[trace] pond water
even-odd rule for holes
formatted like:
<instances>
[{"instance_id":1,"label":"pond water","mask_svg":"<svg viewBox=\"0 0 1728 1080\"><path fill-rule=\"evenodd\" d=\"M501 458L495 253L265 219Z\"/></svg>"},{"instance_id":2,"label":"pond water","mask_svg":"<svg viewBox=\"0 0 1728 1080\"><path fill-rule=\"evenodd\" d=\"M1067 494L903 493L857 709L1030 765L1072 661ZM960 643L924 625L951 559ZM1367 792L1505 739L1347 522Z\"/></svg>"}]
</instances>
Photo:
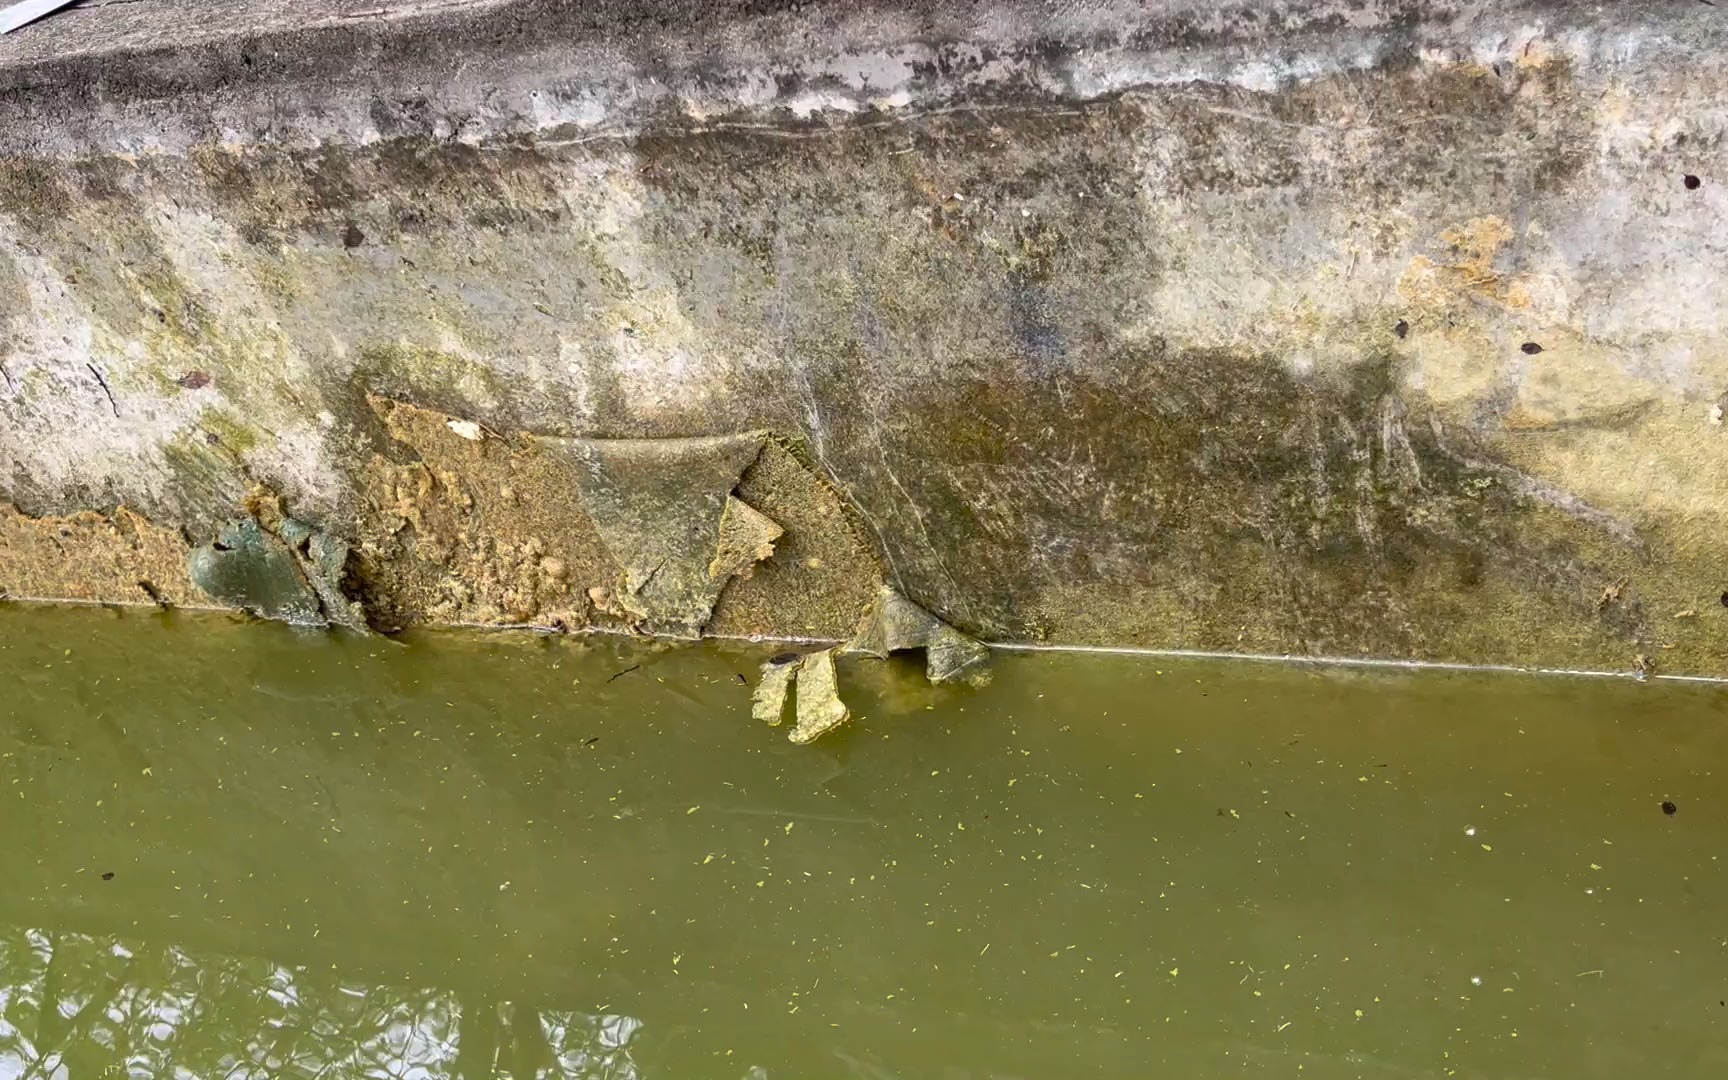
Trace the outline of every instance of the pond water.
<instances>
[{"instance_id":1,"label":"pond water","mask_svg":"<svg viewBox=\"0 0 1728 1080\"><path fill-rule=\"evenodd\" d=\"M0 1077L584 1077L635 1078L1484 1077L1722 1077L1728 1068L1728 690L1707 686L1066 654L1004 654L985 689L928 687L914 662L842 664L854 724L806 748L749 719L747 677L770 649L719 645L673 649L523 634L423 634L402 642L318 634L225 618L10 606L0 618Z\"/></svg>"}]
</instances>

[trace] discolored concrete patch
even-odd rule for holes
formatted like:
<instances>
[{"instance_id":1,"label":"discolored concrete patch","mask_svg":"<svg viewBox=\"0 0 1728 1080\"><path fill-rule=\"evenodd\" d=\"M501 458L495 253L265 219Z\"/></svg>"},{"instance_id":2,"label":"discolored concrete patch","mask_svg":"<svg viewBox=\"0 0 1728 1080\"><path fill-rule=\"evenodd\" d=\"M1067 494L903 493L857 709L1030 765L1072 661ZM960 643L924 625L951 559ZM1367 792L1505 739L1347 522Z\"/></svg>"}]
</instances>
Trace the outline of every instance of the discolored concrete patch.
<instances>
[{"instance_id":1,"label":"discolored concrete patch","mask_svg":"<svg viewBox=\"0 0 1728 1080\"><path fill-rule=\"evenodd\" d=\"M123 506L111 514L84 512L61 517L30 518L9 504L0 503L0 592L16 599L62 599L128 604L212 605L213 601L194 586L186 571L188 544L178 530L159 526Z\"/></svg>"}]
</instances>

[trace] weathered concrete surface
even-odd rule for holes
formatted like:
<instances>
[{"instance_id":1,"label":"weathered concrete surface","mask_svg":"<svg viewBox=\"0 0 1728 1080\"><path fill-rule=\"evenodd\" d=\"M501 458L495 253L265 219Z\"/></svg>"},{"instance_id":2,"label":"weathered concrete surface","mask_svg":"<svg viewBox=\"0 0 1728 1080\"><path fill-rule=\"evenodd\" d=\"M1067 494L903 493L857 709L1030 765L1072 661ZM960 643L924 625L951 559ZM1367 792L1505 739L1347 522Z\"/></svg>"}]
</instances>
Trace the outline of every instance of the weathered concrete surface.
<instances>
[{"instance_id":1,"label":"weathered concrete surface","mask_svg":"<svg viewBox=\"0 0 1728 1080\"><path fill-rule=\"evenodd\" d=\"M443 2L135 2L76 8L0 43L0 494L36 518L121 507L202 544L264 484L297 516L355 544L359 593L378 620L629 622L593 512L534 448L562 439L667 439L771 433L737 497L785 530L771 556L721 589L706 631L846 637L882 581L961 628L990 638L1728 673L1728 440L1723 248L1728 245L1728 14L1697 2L1604 5L1336 0L1260 3L984 0L889 4ZM503 509L440 510L450 533L425 544L398 506L445 498L434 457L462 454L537 476ZM485 434L438 450L392 430L383 401ZM0 550L0 587L42 575L40 555ZM743 489L792 483L780 514Z\"/></svg>"}]
</instances>

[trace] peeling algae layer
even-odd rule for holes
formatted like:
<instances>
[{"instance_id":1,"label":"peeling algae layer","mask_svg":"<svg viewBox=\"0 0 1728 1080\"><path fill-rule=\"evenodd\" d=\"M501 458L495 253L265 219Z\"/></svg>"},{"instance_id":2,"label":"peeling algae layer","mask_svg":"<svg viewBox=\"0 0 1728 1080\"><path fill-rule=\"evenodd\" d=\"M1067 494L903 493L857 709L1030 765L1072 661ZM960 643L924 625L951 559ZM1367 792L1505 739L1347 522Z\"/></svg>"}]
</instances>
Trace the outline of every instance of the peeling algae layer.
<instances>
[{"instance_id":1,"label":"peeling algae layer","mask_svg":"<svg viewBox=\"0 0 1728 1080\"><path fill-rule=\"evenodd\" d=\"M621 639L425 631L398 641L201 615L8 606L0 621L0 1073L87 1076L124 1064L136 1075L706 1078L1296 1076L1715 1080L1728 1066L1723 897L1728 896L1728 696L1717 686L1306 669L1163 659L1041 654L1000 657L991 685L931 684L917 657L836 656L853 722L806 748L749 719L749 677L768 650L720 643L662 650Z\"/></svg>"}]
</instances>

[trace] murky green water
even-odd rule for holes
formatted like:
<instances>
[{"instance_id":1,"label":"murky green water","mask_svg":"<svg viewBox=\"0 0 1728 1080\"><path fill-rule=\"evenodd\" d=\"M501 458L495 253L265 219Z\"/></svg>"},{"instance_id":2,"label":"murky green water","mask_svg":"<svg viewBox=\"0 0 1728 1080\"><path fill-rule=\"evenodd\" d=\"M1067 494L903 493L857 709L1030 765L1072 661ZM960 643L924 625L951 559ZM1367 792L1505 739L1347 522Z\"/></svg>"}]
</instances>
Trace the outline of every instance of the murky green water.
<instances>
[{"instance_id":1,"label":"murky green water","mask_svg":"<svg viewBox=\"0 0 1728 1080\"><path fill-rule=\"evenodd\" d=\"M807 749L751 722L741 680L761 653L728 648L653 652L524 636L426 636L406 646L206 619L12 607L0 620L0 1076L776 1078L1339 1077L1718 1077L1728 1074L1728 695L1716 688L1491 676L1324 672L1255 665L1044 654L1005 657L985 691L922 686L914 664L842 672L860 722Z\"/></svg>"}]
</instances>

